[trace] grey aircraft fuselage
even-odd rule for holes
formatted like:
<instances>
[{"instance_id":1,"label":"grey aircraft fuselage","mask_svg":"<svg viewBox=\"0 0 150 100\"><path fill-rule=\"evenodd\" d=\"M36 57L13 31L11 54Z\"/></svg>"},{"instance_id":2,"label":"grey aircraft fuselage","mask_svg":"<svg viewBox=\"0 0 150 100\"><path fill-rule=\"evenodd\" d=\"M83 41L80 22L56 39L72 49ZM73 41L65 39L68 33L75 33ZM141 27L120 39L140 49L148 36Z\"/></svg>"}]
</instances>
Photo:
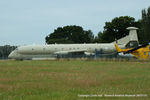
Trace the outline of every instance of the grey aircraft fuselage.
<instances>
[{"instance_id":1,"label":"grey aircraft fuselage","mask_svg":"<svg viewBox=\"0 0 150 100\"><path fill-rule=\"evenodd\" d=\"M9 56L9 58L18 59L31 59L42 58L40 59L45 58L56 57L58 55L63 55L71 53L79 52L83 52L86 55L94 55L99 53L108 54L115 53L116 51L116 49L113 43L106 43L100 44L96 43L94 44L60 44L44 45L33 45L21 46L17 48L13 51L11 53Z\"/></svg>"}]
</instances>

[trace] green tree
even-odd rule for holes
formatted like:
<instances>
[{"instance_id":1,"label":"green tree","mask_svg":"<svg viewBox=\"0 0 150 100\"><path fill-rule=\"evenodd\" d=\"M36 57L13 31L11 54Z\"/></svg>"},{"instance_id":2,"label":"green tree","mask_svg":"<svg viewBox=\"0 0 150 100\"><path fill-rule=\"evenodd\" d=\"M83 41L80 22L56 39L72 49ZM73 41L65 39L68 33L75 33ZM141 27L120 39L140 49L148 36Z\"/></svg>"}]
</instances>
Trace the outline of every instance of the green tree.
<instances>
[{"instance_id":1,"label":"green tree","mask_svg":"<svg viewBox=\"0 0 150 100\"><path fill-rule=\"evenodd\" d=\"M105 42L103 43L107 42L109 43L115 41L117 39L119 39L129 34L128 30L125 29L128 27L134 26L137 27L139 26L139 22L136 22L134 18L129 16L120 16L122 17L118 17L114 18L111 22L106 22L105 24L103 33L100 32L98 35L99 42Z\"/></svg>"},{"instance_id":2,"label":"green tree","mask_svg":"<svg viewBox=\"0 0 150 100\"><path fill-rule=\"evenodd\" d=\"M150 42L150 6L147 10L147 12L144 8L142 11L142 19L138 21L141 23L139 33L139 39L141 44L147 43Z\"/></svg>"},{"instance_id":3,"label":"green tree","mask_svg":"<svg viewBox=\"0 0 150 100\"><path fill-rule=\"evenodd\" d=\"M96 35L93 42L96 43L101 43L102 41L101 36L102 38L103 33L101 32L99 32L97 36Z\"/></svg>"},{"instance_id":4,"label":"green tree","mask_svg":"<svg viewBox=\"0 0 150 100\"><path fill-rule=\"evenodd\" d=\"M12 52L10 51L12 51L17 47L15 46L6 45L4 46L0 46L0 59L7 59L9 54Z\"/></svg>"},{"instance_id":5,"label":"green tree","mask_svg":"<svg viewBox=\"0 0 150 100\"><path fill-rule=\"evenodd\" d=\"M55 31L47 36L46 37L45 39L47 44L62 43L68 43L66 44L71 43L89 43L93 42L94 36L91 30L86 31L85 29L84 31L82 27L73 25L74 26L70 26L58 27L58 28L54 30Z\"/></svg>"}]
</instances>

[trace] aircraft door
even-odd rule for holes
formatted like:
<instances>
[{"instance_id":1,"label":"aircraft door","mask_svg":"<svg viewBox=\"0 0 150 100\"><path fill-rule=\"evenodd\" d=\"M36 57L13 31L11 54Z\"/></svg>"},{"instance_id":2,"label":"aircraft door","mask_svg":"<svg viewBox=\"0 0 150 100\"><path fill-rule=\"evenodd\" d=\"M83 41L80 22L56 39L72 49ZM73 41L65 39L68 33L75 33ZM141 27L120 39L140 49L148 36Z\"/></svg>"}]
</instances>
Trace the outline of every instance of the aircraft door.
<instances>
[{"instance_id":1,"label":"aircraft door","mask_svg":"<svg viewBox=\"0 0 150 100\"><path fill-rule=\"evenodd\" d=\"M98 51L96 47L95 50L95 57L97 57Z\"/></svg>"}]
</instances>

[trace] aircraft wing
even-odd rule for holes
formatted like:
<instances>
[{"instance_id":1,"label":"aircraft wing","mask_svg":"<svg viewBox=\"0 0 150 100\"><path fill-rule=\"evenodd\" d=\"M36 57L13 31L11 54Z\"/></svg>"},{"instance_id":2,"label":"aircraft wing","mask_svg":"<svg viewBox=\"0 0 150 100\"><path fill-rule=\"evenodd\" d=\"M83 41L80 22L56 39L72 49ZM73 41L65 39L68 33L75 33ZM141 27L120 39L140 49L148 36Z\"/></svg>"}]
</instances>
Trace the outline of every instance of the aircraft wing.
<instances>
[{"instance_id":1,"label":"aircraft wing","mask_svg":"<svg viewBox=\"0 0 150 100\"><path fill-rule=\"evenodd\" d=\"M80 49L78 50L74 50L62 51L55 52L54 54L64 54L73 53L77 53L80 52L78 53L82 52L80 53L84 52L82 53L87 52L87 49Z\"/></svg>"}]
</instances>

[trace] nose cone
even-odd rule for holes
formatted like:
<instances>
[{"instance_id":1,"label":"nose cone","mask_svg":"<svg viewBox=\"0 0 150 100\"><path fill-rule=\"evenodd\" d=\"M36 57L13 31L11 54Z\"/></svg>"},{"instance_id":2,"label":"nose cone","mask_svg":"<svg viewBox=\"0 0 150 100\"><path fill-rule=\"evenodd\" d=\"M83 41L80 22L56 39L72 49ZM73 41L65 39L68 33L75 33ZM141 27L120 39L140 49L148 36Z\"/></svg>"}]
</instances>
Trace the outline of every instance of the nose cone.
<instances>
[{"instance_id":1,"label":"nose cone","mask_svg":"<svg viewBox=\"0 0 150 100\"><path fill-rule=\"evenodd\" d=\"M13 59L14 57L14 51L12 51L8 56L9 59Z\"/></svg>"},{"instance_id":2,"label":"nose cone","mask_svg":"<svg viewBox=\"0 0 150 100\"><path fill-rule=\"evenodd\" d=\"M9 60L10 59L12 58L12 54L10 53L8 56Z\"/></svg>"}]
</instances>

